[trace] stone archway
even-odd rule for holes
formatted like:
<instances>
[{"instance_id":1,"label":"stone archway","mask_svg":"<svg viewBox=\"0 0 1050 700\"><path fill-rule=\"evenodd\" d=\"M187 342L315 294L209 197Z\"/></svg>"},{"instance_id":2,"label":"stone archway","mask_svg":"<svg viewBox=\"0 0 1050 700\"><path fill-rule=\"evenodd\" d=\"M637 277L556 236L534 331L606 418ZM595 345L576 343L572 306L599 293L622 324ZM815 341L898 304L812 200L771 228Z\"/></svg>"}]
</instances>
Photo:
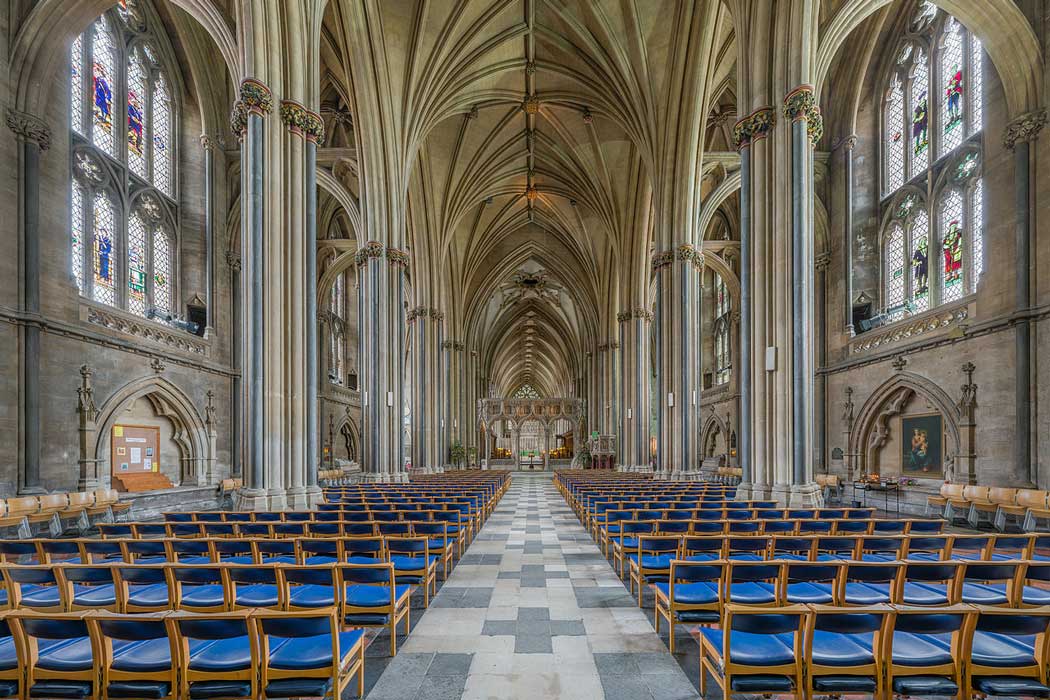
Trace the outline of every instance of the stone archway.
<instances>
[{"instance_id":1,"label":"stone archway","mask_svg":"<svg viewBox=\"0 0 1050 700\"><path fill-rule=\"evenodd\" d=\"M900 371L877 388L863 405L849 437L849 457L856 461L849 465L854 476L864 476L879 467L879 453L891 440L892 422L906 412L915 401L923 401L942 417L944 434L943 477L945 481L975 483L975 457L970 446L974 444L974 424L963 421L957 403L932 381L914 373Z\"/></svg>"},{"instance_id":2,"label":"stone archway","mask_svg":"<svg viewBox=\"0 0 1050 700\"><path fill-rule=\"evenodd\" d=\"M730 446L730 435L726 424L716 415L712 412L708 417L701 431L700 445L703 451L702 458L708 458L717 457L723 454L728 457ZM716 451L719 446L724 448L722 452Z\"/></svg>"},{"instance_id":3,"label":"stone archway","mask_svg":"<svg viewBox=\"0 0 1050 700\"><path fill-rule=\"evenodd\" d=\"M81 473L82 487L97 488L108 482L111 466L107 447L111 430L125 409L141 398L147 401L157 416L169 420L174 430L172 440L178 445L180 453L180 484L186 486L199 486L215 483L213 442L210 438L208 427L187 395L177 386L163 377L151 376L131 381L112 394L95 413L94 420L85 422L82 426L81 450L88 452L81 455L81 464L93 466L93 473Z\"/></svg>"}]
</instances>

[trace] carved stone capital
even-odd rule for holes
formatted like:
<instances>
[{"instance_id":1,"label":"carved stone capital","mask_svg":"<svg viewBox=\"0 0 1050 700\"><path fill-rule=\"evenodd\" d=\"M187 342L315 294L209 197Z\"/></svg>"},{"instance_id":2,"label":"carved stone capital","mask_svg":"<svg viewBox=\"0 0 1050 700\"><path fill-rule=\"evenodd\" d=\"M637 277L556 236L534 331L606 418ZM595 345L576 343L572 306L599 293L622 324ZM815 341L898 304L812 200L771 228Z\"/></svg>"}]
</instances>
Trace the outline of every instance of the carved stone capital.
<instances>
[{"instance_id":1,"label":"carved stone capital","mask_svg":"<svg viewBox=\"0 0 1050 700\"><path fill-rule=\"evenodd\" d=\"M359 267L365 265L371 259L376 259L382 257L385 249L382 243L375 241L368 241L365 246L358 250L355 255L355 262Z\"/></svg>"},{"instance_id":2,"label":"carved stone capital","mask_svg":"<svg viewBox=\"0 0 1050 700\"><path fill-rule=\"evenodd\" d=\"M826 271L831 261L831 253L826 252L819 254L815 257L814 264L816 270L822 272Z\"/></svg>"},{"instance_id":3,"label":"carved stone capital","mask_svg":"<svg viewBox=\"0 0 1050 700\"><path fill-rule=\"evenodd\" d=\"M202 148L206 150L220 150L226 145L221 138L212 136L207 134L201 134L199 137L199 141Z\"/></svg>"},{"instance_id":4,"label":"carved stone capital","mask_svg":"<svg viewBox=\"0 0 1050 700\"><path fill-rule=\"evenodd\" d=\"M49 148L51 140L51 130L47 123L34 115L12 109L8 109L6 113L6 124L15 134L19 140L35 143L42 152Z\"/></svg>"},{"instance_id":5,"label":"carved stone capital","mask_svg":"<svg viewBox=\"0 0 1050 700\"><path fill-rule=\"evenodd\" d=\"M406 251L396 248L386 248L386 258L391 266L407 267L409 263L409 256Z\"/></svg>"},{"instance_id":6,"label":"carved stone capital","mask_svg":"<svg viewBox=\"0 0 1050 700\"><path fill-rule=\"evenodd\" d=\"M776 110L772 107L762 107L754 111L737 122L733 129L733 141L737 150L749 145L755 141L765 138L775 125L776 121Z\"/></svg>"},{"instance_id":7,"label":"carved stone capital","mask_svg":"<svg viewBox=\"0 0 1050 700\"><path fill-rule=\"evenodd\" d=\"M807 130L811 143L815 146L823 134L823 121L819 107L816 103L813 87L809 85L800 85L785 96L783 111L785 117L793 121L805 120L807 124Z\"/></svg>"},{"instance_id":8,"label":"carved stone capital","mask_svg":"<svg viewBox=\"0 0 1050 700\"><path fill-rule=\"evenodd\" d=\"M226 263L234 272L241 272L241 258L240 254L232 251L227 251L225 255Z\"/></svg>"},{"instance_id":9,"label":"carved stone capital","mask_svg":"<svg viewBox=\"0 0 1050 700\"><path fill-rule=\"evenodd\" d=\"M260 81L252 78L247 78L242 81L240 88L240 100L247 114L257 114L265 117L271 113L273 105L273 98L270 89Z\"/></svg>"},{"instance_id":10,"label":"carved stone capital","mask_svg":"<svg viewBox=\"0 0 1050 700\"><path fill-rule=\"evenodd\" d=\"M1008 124L1005 131L1004 140L1004 147L1008 150L1013 151L1019 142L1028 142L1037 138L1039 133L1047 122L1047 109L1039 109L1022 115Z\"/></svg>"}]
</instances>

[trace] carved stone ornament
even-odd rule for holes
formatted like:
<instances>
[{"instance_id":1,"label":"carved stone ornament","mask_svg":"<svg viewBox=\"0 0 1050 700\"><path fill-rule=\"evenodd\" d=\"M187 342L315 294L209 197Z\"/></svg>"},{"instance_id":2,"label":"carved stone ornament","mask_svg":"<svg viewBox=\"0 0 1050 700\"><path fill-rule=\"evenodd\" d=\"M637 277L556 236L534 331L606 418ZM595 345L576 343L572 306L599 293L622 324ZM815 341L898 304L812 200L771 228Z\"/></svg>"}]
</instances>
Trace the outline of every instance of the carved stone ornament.
<instances>
[{"instance_id":1,"label":"carved stone ornament","mask_svg":"<svg viewBox=\"0 0 1050 700\"><path fill-rule=\"evenodd\" d=\"M161 220L163 214L163 210L159 200L151 194L147 193L138 198L137 209L149 222L156 223Z\"/></svg>"},{"instance_id":2,"label":"carved stone ornament","mask_svg":"<svg viewBox=\"0 0 1050 700\"><path fill-rule=\"evenodd\" d=\"M395 248L387 248L386 253L386 257L388 261L392 266L407 267L409 264L409 256L407 252L403 250Z\"/></svg>"},{"instance_id":3,"label":"carved stone ornament","mask_svg":"<svg viewBox=\"0 0 1050 700\"><path fill-rule=\"evenodd\" d=\"M819 141L823 134L823 122L821 113L815 99L812 86L806 85L801 85L790 92L784 99L784 116L792 121L807 120L807 133L813 146Z\"/></svg>"},{"instance_id":4,"label":"carved stone ornament","mask_svg":"<svg viewBox=\"0 0 1050 700\"><path fill-rule=\"evenodd\" d=\"M225 255L226 263L233 271L240 272L241 268L241 258L240 254L232 251L227 251Z\"/></svg>"},{"instance_id":5,"label":"carved stone ornament","mask_svg":"<svg viewBox=\"0 0 1050 700\"><path fill-rule=\"evenodd\" d=\"M776 110L772 107L763 107L754 111L736 123L733 130L733 137L737 150L756 141L766 137L775 125L776 121Z\"/></svg>"},{"instance_id":6,"label":"carved stone ornament","mask_svg":"<svg viewBox=\"0 0 1050 700\"><path fill-rule=\"evenodd\" d=\"M355 263L359 266L365 265L371 259L377 259L382 257L384 252L384 248L383 244L377 241L368 241L365 246L356 252L355 257Z\"/></svg>"},{"instance_id":7,"label":"carved stone ornament","mask_svg":"<svg viewBox=\"0 0 1050 700\"><path fill-rule=\"evenodd\" d=\"M1013 151L1019 142L1026 142L1034 140L1047 122L1047 109L1038 109L1020 116L1007 125L1004 138L1004 147L1008 150Z\"/></svg>"},{"instance_id":8,"label":"carved stone ornament","mask_svg":"<svg viewBox=\"0 0 1050 700\"><path fill-rule=\"evenodd\" d=\"M104 171L101 162L92 154L86 151L78 150L74 156L74 175L82 179L86 182L92 185L98 185L102 183L104 179Z\"/></svg>"},{"instance_id":9,"label":"carved stone ornament","mask_svg":"<svg viewBox=\"0 0 1050 700\"><path fill-rule=\"evenodd\" d=\"M240 101L248 114L257 114L261 116L267 116L272 111L273 99L270 89L261 82L252 78L247 78L242 81L240 88Z\"/></svg>"},{"instance_id":10,"label":"carved stone ornament","mask_svg":"<svg viewBox=\"0 0 1050 700\"><path fill-rule=\"evenodd\" d=\"M12 109L8 109L6 113L6 124L19 139L34 143L43 151L49 148L52 134L50 128L42 119L30 114Z\"/></svg>"},{"instance_id":11,"label":"carved stone ornament","mask_svg":"<svg viewBox=\"0 0 1050 700\"><path fill-rule=\"evenodd\" d=\"M974 410L977 406L977 386L973 381L973 375L976 368L974 364L968 362L962 365L961 370L966 376L966 383L961 386L961 396L958 406L961 416L972 419Z\"/></svg>"},{"instance_id":12,"label":"carved stone ornament","mask_svg":"<svg viewBox=\"0 0 1050 700\"><path fill-rule=\"evenodd\" d=\"M289 129L291 133L301 136L316 143L323 141L324 133L324 123L320 116L294 100L282 100L280 107L280 117L282 121Z\"/></svg>"},{"instance_id":13,"label":"carved stone ornament","mask_svg":"<svg viewBox=\"0 0 1050 700\"><path fill-rule=\"evenodd\" d=\"M675 251L675 256L678 261L690 263L697 268L702 268L704 261L704 257L703 253L690 244L681 244Z\"/></svg>"},{"instance_id":14,"label":"carved stone ornament","mask_svg":"<svg viewBox=\"0 0 1050 700\"><path fill-rule=\"evenodd\" d=\"M892 365L895 371L900 372L904 370L908 362L907 358L902 355L897 357L893 360Z\"/></svg>"},{"instance_id":15,"label":"carved stone ornament","mask_svg":"<svg viewBox=\"0 0 1050 700\"><path fill-rule=\"evenodd\" d=\"M231 112L229 125L232 133L236 135L238 139L243 139L247 126L247 113L244 104L241 100L237 100L234 104Z\"/></svg>"},{"instance_id":16,"label":"carved stone ornament","mask_svg":"<svg viewBox=\"0 0 1050 700\"><path fill-rule=\"evenodd\" d=\"M540 104L540 100L535 96L529 96L524 99L521 106L522 111L533 116L539 112Z\"/></svg>"},{"instance_id":17,"label":"carved stone ornament","mask_svg":"<svg viewBox=\"0 0 1050 700\"><path fill-rule=\"evenodd\" d=\"M151 360L150 365L151 369L156 373L162 373L166 368L166 366L162 359L155 357Z\"/></svg>"},{"instance_id":18,"label":"carved stone ornament","mask_svg":"<svg viewBox=\"0 0 1050 700\"><path fill-rule=\"evenodd\" d=\"M651 263L652 271L655 272L670 265L674 259L674 251L662 251L654 254L653 255Z\"/></svg>"},{"instance_id":19,"label":"carved stone ornament","mask_svg":"<svg viewBox=\"0 0 1050 700\"><path fill-rule=\"evenodd\" d=\"M85 420L92 422L96 420L98 412L93 400L93 391L91 380L93 372L89 366L85 364L79 369L82 379L81 386L77 389L78 397L78 412L83 416Z\"/></svg>"},{"instance_id":20,"label":"carved stone ornament","mask_svg":"<svg viewBox=\"0 0 1050 700\"><path fill-rule=\"evenodd\" d=\"M544 301L560 309L563 288L552 280L546 270L529 271L523 268L516 271L508 282L503 283L499 288L502 298L500 306L501 310L515 304L529 300Z\"/></svg>"},{"instance_id":21,"label":"carved stone ornament","mask_svg":"<svg viewBox=\"0 0 1050 700\"><path fill-rule=\"evenodd\" d=\"M846 425L848 433L852 431L855 418L855 408L852 397L854 392L853 387L847 387L845 391L847 397L844 404L843 421Z\"/></svg>"},{"instance_id":22,"label":"carved stone ornament","mask_svg":"<svg viewBox=\"0 0 1050 700\"><path fill-rule=\"evenodd\" d=\"M632 317L631 311L626 311L622 312L617 312L617 321L620 323L624 323L630 321Z\"/></svg>"},{"instance_id":23,"label":"carved stone ornament","mask_svg":"<svg viewBox=\"0 0 1050 700\"><path fill-rule=\"evenodd\" d=\"M816 256L814 262L815 269L819 271L826 271L831 261L831 254L826 252Z\"/></svg>"},{"instance_id":24,"label":"carved stone ornament","mask_svg":"<svg viewBox=\"0 0 1050 700\"><path fill-rule=\"evenodd\" d=\"M215 422L215 417L216 409L213 402L214 396L214 391L208 390L206 393L205 416L205 423L209 428L213 426Z\"/></svg>"}]
</instances>

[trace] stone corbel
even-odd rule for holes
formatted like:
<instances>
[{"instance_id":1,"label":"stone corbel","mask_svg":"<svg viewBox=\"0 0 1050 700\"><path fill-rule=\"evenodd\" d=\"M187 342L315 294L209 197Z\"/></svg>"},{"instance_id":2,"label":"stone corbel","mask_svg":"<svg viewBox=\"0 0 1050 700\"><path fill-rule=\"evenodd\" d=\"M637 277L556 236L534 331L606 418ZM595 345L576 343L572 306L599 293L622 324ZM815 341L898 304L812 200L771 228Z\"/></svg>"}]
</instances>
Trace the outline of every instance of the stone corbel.
<instances>
[{"instance_id":1,"label":"stone corbel","mask_svg":"<svg viewBox=\"0 0 1050 700\"><path fill-rule=\"evenodd\" d=\"M8 127L20 140L36 144L41 151L46 151L50 146L52 134L50 128L45 121L33 115L12 109L8 109L6 113L6 123Z\"/></svg>"}]
</instances>

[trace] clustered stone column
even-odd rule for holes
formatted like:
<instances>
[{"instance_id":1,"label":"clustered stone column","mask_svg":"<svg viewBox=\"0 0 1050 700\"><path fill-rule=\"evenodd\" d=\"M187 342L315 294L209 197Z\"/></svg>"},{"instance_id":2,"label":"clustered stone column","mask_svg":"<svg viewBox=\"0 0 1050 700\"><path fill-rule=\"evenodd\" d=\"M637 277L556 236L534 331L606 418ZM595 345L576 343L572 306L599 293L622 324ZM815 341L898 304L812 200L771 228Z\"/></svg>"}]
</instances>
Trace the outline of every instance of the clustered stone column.
<instances>
[{"instance_id":1,"label":"clustered stone column","mask_svg":"<svg viewBox=\"0 0 1050 700\"><path fill-rule=\"evenodd\" d=\"M402 371L406 326L404 276L409 256L402 250L385 246L377 241L369 241L357 254L359 293L360 349L362 400L362 469L368 479L379 481L398 481L406 479L402 421L404 376Z\"/></svg>"},{"instance_id":2,"label":"clustered stone column","mask_svg":"<svg viewBox=\"0 0 1050 700\"><path fill-rule=\"evenodd\" d=\"M440 424L443 415L445 382L442 370L442 354L444 313L435 308L421 306L408 311L408 322L412 330L413 381L412 386L412 464L414 469L435 470L440 467L447 454L440 452L443 430Z\"/></svg>"},{"instance_id":3,"label":"clustered stone column","mask_svg":"<svg viewBox=\"0 0 1050 700\"><path fill-rule=\"evenodd\" d=\"M621 455L620 462L626 469L646 469L650 463L650 379L651 373L649 353L652 313L644 308L635 308L617 315L620 328L620 345L622 349L620 395L620 418L621 426L619 443Z\"/></svg>"},{"instance_id":4,"label":"clustered stone column","mask_svg":"<svg viewBox=\"0 0 1050 700\"><path fill-rule=\"evenodd\" d=\"M680 478L699 469L698 422L700 395L695 357L699 331L697 322L703 255L687 242L674 249L656 253L653 257L652 266L657 288L655 318L658 399L657 408L658 450L655 469L671 478Z\"/></svg>"},{"instance_id":5,"label":"clustered stone column","mask_svg":"<svg viewBox=\"0 0 1050 700\"><path fill-rule=\"evenodd\" d=\"M444 340L441 345L445 372L445 400L443 410L442 446L439 458L444 462L449 461L449 451L453 443L457 440L466 448L471 444L464 433L464 427L469 421L467 397L471 389L466 384L466 366L464 354L465 347L463 343L453 340ZM478 452L482 452L483 448L479 445Z\"/></svg>"},{"instance_id":6,"label":"clustered stone column","mask_svg":"<svg viewBox=\"0 0 1050 700\"><path fill-rule=\"evenodd\" d=\"M6 123L18 138L19 224L19 247L21 251L22 285L21 294L24 319L19 328L21 339L19 346L20 387L19 418L20 447L18 458L20 464L18 492L26 495L43 493L40 474L41 437L40 382L40 237L40 155L50 147L51 132L47 124L36 116L9 109L6 115Z\"/></svg>"}]
</instances>

